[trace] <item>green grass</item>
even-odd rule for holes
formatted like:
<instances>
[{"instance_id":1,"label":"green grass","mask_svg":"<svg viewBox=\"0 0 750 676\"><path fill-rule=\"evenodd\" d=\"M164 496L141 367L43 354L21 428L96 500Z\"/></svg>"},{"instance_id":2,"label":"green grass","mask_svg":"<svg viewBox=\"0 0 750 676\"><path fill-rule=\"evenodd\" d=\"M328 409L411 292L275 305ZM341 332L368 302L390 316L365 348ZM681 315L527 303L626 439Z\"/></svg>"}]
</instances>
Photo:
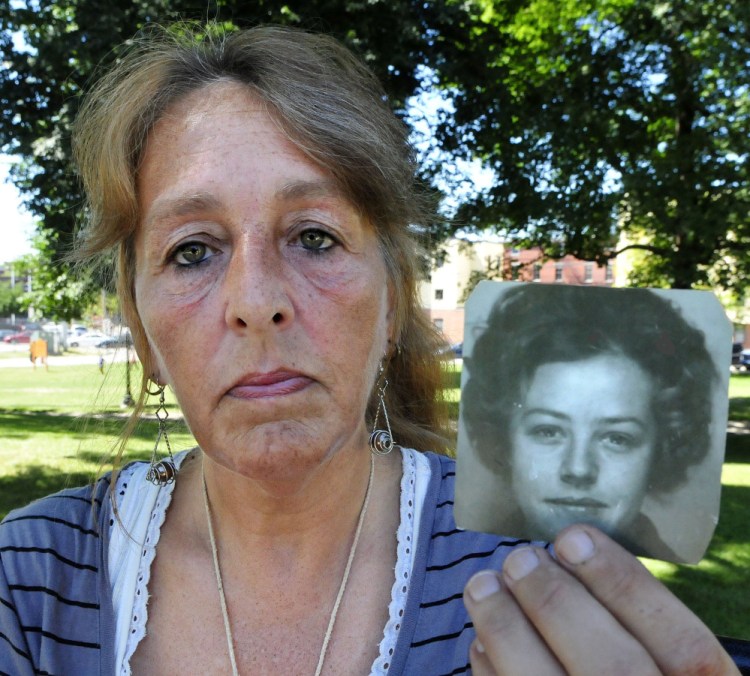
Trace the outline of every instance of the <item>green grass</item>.
<instances>
[{"instance_id":1,"label":"green grass","mask_svg":"<svg viewBox=\"0 0 750 676\"><path fill-rule=\"evenodd\" d=\"M699 565L683 565L647 560L643 560L647 567L658 577L717 634L750 639L750 533L748 529L748 513L750 509L750 458L748 454L730 453L722 473L722 488L720 520L708 551Z\"/></svg>"},{"instance_id":2,"label":"green grass","mask_svg":"<svg viewBox=\"0 0 750 676\"><path fill-rule=\"evenodd\" d=\"M117 363L105 379L95 366L68 366L33 370L29 367L0 369L0 518L11 509L66 486L84 484L104 468L128 413L120 407L125 391L125 366ZM647 566L718 634L750 639L750 434L732 434L728 436L726 461L724 466L721 517L714 539L704 560L695 566L646 561ZM730 419L750 424L750 373L732 376L730 384ZM127 447L125 459L150 457L156 436L156 421L147 418L140 424ZM191 447L194 441L182 423L173 416L170 424L170 437L174 450ZM459 366L446 374L447 395L454 418L458 411L460 372ZM137 390L140 374L136 369L132 375L133 393ZM148 408L152 413L155 407L153 400Z\"/></svg>"},{"instance_id":3,"label":"green grass","mask_svg":"<svg viewBox=\"0 0 750 676\"><path fill-rule=\"evenodd\" d=\"M750 372L743 372L730 376L729 395L732 398L750 398Z\"/></svg>"},{"instance_id":4,"label":"green grass","mask_svg":"<svg viewBox=\"0 0 750 676\"><path fill-rule=\"evenodd\" d=\"M663 562L647 561L647 566L663 581L718 634L750 639L750 514L750 372L731 376L729 388L729 420L749 425L747 433L728 434L726 455L722 475L722 491L720 520L710 547L704 559L696 566L670 564Z\"/></svg>"},{"instance_id":5,"label":"green grass","mask_svg":"<svg viewBox=\"0 0 750 676\"><path fill-rule=\"evenodd\" d=\"M125 392L125 364L112 365L106 379L95 366L67 366L35 371L30 368L0 368L0 518L13 508L65 487L86 484L111 464L111 456L129 412L121 407ZM152 415L141 421L127 446L124 456L126 460L150 457L156 437L157 424ZM194 445L194 441L179 417L175 417L176 408L170 396L168 400L173 415L168 428L171 443L174 451ZM136 367L132 374L133 392L137 391L140 374ZM146 411L154 412L153 401Z\"/></svg>"}]
</instances>

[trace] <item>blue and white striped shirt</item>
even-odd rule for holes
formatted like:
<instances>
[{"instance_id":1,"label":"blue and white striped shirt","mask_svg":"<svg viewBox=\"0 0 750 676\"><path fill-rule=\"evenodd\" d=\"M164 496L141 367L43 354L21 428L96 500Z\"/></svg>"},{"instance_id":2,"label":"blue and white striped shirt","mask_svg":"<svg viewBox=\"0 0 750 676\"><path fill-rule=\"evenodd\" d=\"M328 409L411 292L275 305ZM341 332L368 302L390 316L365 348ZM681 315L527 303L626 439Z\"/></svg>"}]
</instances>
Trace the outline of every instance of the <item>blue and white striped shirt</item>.
<instances>
[{"instance_id":1,"label":"blue and white striped shirt","mask_svg":"<svg viewBox=\"0 0 750 676\"><path fill-rule=\"evenodd\" d=\"M107 564L109 521L114 518L108 494L110 478L106 475L93 486L63 491L11 512L0 526L0 674L109 675L114 674L114 618ZM468 654L475 633L462 601L463 587L474 573L487 568L499 569L509 550L525 541L457 529L453 515L455 464L451 458L427 453L432 473L424 503L414 563L403 620L388 673L424 676L442 676L471 673Z\"/></svg>"}]
</instances>

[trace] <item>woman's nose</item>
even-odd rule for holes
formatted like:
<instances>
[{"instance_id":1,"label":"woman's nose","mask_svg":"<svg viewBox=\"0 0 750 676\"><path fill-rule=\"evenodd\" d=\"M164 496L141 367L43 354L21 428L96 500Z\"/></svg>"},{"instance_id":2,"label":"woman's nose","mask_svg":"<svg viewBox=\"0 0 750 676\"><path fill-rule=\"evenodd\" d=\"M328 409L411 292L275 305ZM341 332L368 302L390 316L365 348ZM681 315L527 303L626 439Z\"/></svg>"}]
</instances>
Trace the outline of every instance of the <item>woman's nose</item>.
<instances>
[{"instance_id":1,"label":"woman's nose","mask_svg":"<svg viewBox=\"0 0 750 676\"><path fill-rule=\"evenodd\" d=\"M290 297L284 262L271 248L256 244L247 244L234 248L224 282L224 291L226 300L225 321L230 329L243 332L250 331L263 331L272 328L283 328L292 322L294 315L294 307Z\"/></svg>"},{"instance_id":2,"label":"woman's nose","mask_svg":"<svg viewBox=\"0 0 750 676\"><path fill-rule=\"evenodd\" d=\"M595 452L587 440L579 440L571 439L566 448L560 470L560 477L563 482L578 488L582 488L593 485L598 478L599 466Z\"/></svg>"}]
</instances>

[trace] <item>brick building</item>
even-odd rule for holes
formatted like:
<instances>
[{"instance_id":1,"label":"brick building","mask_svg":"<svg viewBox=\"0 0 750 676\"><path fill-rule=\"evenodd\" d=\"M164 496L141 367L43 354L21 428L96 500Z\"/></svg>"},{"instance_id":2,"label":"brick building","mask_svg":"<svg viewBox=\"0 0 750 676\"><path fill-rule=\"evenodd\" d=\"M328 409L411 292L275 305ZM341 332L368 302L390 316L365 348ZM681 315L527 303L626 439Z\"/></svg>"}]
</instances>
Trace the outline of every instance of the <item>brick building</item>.
<instances>
[{"instance_id":1,"label":"brick building","mask_svg":"<svg viewBox=\"0 0 750 676\"><path fill-rule=\"evenodd\" d=\"M500 241L482 240L474 241L455 239L445 245L445 255L432 270L428 279L421 284L420 290L422 305L433 323L442 331L449 343L453 344L463 342L464 306L466 291L476 278L489 272L492 277L499 279L547 283L584 284L612 286L615 281L615 265L600 266L568 256L558 261L542 261L540 250L522 250L509 247Z\"/></svg>"}]
</instances>

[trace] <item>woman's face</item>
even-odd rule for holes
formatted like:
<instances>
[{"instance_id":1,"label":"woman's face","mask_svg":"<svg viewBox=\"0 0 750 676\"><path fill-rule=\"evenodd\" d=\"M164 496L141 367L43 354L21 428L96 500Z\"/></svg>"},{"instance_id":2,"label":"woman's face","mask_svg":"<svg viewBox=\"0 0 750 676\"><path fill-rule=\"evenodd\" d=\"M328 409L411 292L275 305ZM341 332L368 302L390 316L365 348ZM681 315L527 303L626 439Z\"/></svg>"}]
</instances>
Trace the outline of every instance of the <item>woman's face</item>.
<instances>
[{"instance_id":1,"label":"woman's face","mask_svg":"<svg viewBox=\"0 0 750 676\"><path fill-rule=\"evenodd\" d=\"M536 370L522 404L513 415L511 429L513 488L525 518L536 532L535 536L551 539L565 526L575 522L591 523L610 533L625 528L638 514L647 489L649 470L656 444L657 429L653 413L653 384L649 376L633 361L620 355L605 355L581 361L546 363Z\"/></svg>"},{"instance_id":2,"label":"woman's face","mask_svg":"<svg viewBox=\"0 0 750 676\"><path fill-rule=\"evenodd\" d=\"M222 82L197 90L173 106L156 124L147 143L138 177L140 218L136 244L135 303L143 324L158 377L173 388L196 440L213 459L232 470L256 479L283 480L298 478L339 450L367 443L364 414L379 362L387 350L391 313L386 270L375 231L343 195L329 173L306 157L280 130L257 97L237 83Z\"/></svg>"}]
</instances>

